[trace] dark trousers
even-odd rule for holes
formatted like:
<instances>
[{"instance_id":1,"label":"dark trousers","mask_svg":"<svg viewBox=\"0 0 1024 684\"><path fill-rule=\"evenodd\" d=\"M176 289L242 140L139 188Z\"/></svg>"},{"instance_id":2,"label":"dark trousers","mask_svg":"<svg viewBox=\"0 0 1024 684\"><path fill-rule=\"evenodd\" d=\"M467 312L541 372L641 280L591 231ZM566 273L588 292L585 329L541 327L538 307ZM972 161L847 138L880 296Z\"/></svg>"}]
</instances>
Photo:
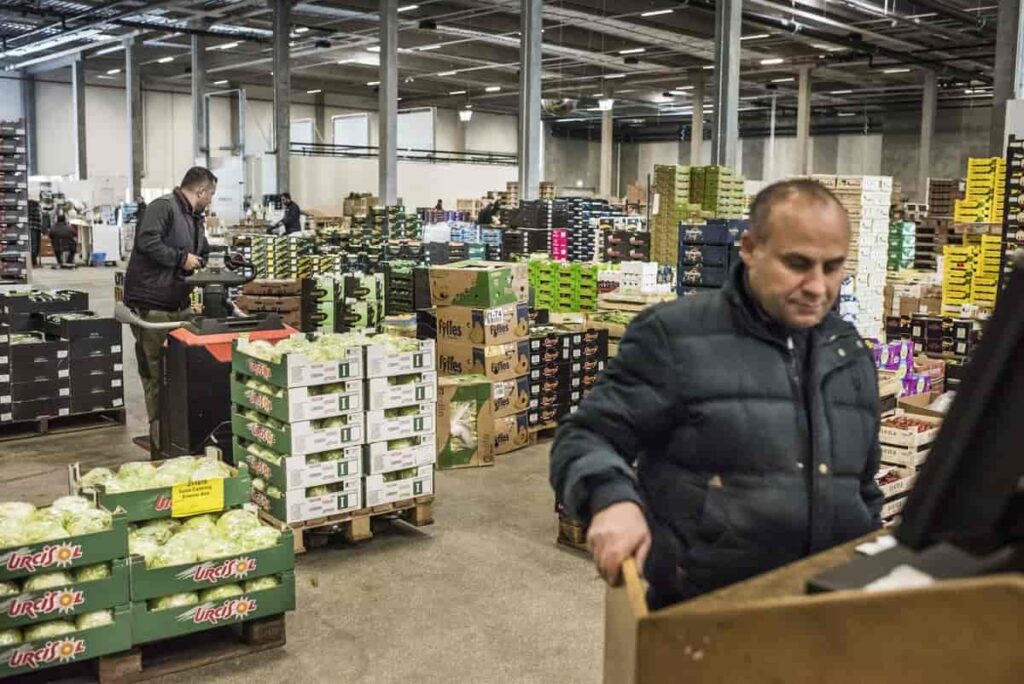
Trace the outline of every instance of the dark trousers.
<instances>
[{"instance_id":1,"label":"dark trousers","mask_svg":"<svg viewBox=\"0 0 1024 684\"><path fill-rule=\"evenodd\" d=\"M70 236L51 235L51 240L58 265L68 264L73 265L75 261L75 255L77 248L76 240Z\"/></svg>"}]
</instances>

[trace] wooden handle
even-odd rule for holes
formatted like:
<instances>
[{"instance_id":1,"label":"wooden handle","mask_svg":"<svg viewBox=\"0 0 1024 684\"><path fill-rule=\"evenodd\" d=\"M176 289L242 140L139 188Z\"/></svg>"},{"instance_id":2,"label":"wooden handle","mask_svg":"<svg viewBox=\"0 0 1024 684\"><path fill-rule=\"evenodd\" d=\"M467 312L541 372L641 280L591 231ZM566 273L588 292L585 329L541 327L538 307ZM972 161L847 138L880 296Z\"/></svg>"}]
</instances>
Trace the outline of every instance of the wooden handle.
<instances>
[{"instance_id":1,"label":"wooden handle","mask_svg":"<svg viewBox=\"0 0 1024 684\"><path fill-rule=\"evenodd\" d=\"M623 586L629 599L629 602L636 617L640 617L648 614L648 609L646 601L646 591L640 576L636 561L632 556L624 561L621 569Z\"/></svg>"}]
</instances>

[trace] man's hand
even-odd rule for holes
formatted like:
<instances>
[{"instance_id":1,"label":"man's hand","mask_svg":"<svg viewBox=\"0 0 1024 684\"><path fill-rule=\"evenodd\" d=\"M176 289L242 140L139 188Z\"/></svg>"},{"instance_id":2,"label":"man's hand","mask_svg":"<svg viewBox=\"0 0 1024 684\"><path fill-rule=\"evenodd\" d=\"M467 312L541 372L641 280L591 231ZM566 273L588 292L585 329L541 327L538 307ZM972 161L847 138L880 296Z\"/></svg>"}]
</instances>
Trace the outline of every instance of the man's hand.
<instances>
[{"instance_id":1,"label":"man's hand","mask_svg":"<svg viewBox=\"0 0 1024 684\"><path fill-rule=\"evenodd\" d=\"M610 585L615 586L621 581L621 568L624 561L634 555L641 572L651 545L651 534L641 508L635 502L618 502L602 510L593 517L587 533L587 547L594 559L599 573Z\"/></svg>"},{"instance_id":2,"label":"man's hand","mask_svg":"<svg viewBox=\"0 0 1024 684\"><path fill-rule=\"evenodd\" d=\"M193 271L200 267L202 262L199 257L193 254L189 253L186 257L185 262L182 268L187 271Z\"/></svg>"}]
</instances>

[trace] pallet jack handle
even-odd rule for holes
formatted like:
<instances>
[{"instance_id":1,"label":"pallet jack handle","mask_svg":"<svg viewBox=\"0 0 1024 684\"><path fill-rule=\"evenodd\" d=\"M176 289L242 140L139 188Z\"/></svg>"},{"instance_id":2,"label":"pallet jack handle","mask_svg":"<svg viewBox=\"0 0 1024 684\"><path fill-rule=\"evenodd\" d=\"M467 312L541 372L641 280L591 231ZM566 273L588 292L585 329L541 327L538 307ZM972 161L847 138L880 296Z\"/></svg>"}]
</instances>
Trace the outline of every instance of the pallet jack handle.
<instances>
[{"instance_id":1,"label":"pallet jack handle","mask_svg":"<svg viewBox=\"0 0 1024 684\"><path fill-rule=\"evenodd\" d=\"M114 317L118 322L151 330L173 330L182 327L187 324L187 321L172 321L159 323L146 321L141 318L121 301L115 303L114 308Z\"/></svg>"}]
</instances>

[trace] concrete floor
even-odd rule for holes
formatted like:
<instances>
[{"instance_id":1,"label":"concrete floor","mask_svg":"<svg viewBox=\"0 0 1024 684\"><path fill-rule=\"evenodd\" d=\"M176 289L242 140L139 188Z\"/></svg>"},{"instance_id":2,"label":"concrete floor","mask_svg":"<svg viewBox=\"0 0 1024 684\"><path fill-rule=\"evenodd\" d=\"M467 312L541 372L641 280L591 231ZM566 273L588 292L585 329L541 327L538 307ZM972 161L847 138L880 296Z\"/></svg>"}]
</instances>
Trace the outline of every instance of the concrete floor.
<instances>
[{"instance_id":1,"label":"concrete floor","mask_svg":"<svg viewBox=\"0 0 1024 684\"><path fill-rule=\"evenodd\" d=\"M368 684L414 681L425 683L587 684L600 681L601 626L603 588L589 562L581 555L556 547L552 492L547 481L549 442L498 457L495 467L437 473L434 525L419 529L396 525L375 526L375 539L355 545L334 544L296 558L298 610L288 615L288 645L282 649L158 680L164 684L202 682L247 683L251 681ZM144 454L130 442L130 436L144 433L146 419L129 330L124 331L127 426L0 443L0 500L19 499L42 505L67 492L66 465L76 461L90 467L140 459ZM89 291L91 308L105 315L113 310L113 269L80 268L76 271L37 270L33 281L40 287L71 287Z\"/></svg>"}]
</instances>

